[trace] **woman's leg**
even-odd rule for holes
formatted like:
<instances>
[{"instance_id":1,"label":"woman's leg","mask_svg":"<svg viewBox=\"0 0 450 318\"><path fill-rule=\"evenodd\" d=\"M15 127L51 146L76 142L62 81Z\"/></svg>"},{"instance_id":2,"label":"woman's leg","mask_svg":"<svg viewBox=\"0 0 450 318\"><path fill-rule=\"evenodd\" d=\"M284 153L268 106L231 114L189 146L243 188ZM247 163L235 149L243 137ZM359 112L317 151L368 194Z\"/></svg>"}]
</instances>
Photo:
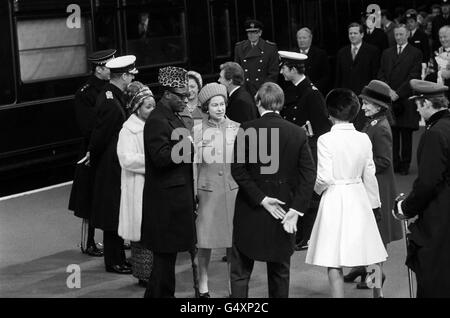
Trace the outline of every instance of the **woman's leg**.
<instances>
[{"instance_id":1,"label":"woman's leg","mask_svg":"<svg viewBox=\"0 0 450 318\"><path fill-rule=\"evenodd\" d=\"M382 263L378 263L380 264L375 264L373 265L375 268L374 274L375 282L373 290L373 297L376 298L382 298L384 297L382 288L383 286L383 280Z\"/></svg>"},{"instance_id":2,"label":"woman's leg","mask_svg":"<svg viewBox=\"0 0 450 318\"><path fill-rule=\"evenodd\" d=\"M208 292L208 270L211 254L211 249L198 248L198 258L199 280L199 292L202 294Z\"/></svg>"},{"instance_id":3,"label":"woman's leg","mask_svg":"<svg viewBox=\"0 0 450 318\"><path fill-rule=\"evenodd\" d=\"M331 291L331 296L334 298L344 298L343 274L343 272L342 268L328 268L328 274Z\"/></svg>"},{"instance_id":4,"label":"woman's leg","mask_svg":"<svg viewBox=\"0 0 450 318\"><path fill-rule=\"evenodd\" d=\"M231 295L231 276L230 278L231 272L231 258L232 248L228 248L226 249L227 265L227 284L230 297Z\"/></svg>"}]
</instances>

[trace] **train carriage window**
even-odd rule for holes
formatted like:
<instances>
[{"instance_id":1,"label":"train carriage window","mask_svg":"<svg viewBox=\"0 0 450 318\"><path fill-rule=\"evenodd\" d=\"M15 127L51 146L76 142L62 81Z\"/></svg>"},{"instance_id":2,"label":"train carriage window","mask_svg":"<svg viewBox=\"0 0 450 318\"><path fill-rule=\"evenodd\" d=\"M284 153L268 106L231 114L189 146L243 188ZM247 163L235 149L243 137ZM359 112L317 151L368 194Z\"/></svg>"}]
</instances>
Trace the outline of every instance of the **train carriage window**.
<instances>
[{"instance_id":1,"label":"train carriage window","mask_svg":"<svg viewBox=\"0 0 450 318\"><path fill-rule=\"evenodd\" d=\"M182 63L187 61L186 38L186 29L185 12L184 8L168 8L164 9L158 8L149 7L131 8L127 8L126 12L127 42L127 53L137 56L136 66L153 66L171 63Z\"/></svg>"},{"instance_id":2,"label":"train carriage window","mask_svg":"<svg viewBox=\"0 0 450 318\"><path fill-rule=\"evenodd\" d=\"M20 66L20 73L21 79L24 83L45 80L83 75L89 72L88 66L86 61L87 55L91 48L90 31L90 21L83 17L79 28L69 28L67 24L67 17L62 18L36 19L30 20L26 19L17 21L17 32Z\"/></svg>"},{"instance_id":3,"label":"train carriage window","mask_svg":"<svg viewBox=\"0 0 450 318\"><path fill-rule=\"evenodd\" d=\"M233 24L233 31L236 28L234 23L230 19L231 14L230 5L229 1L214 1L211 5L211 16L213 31L214 50L214 54L215 58L223 58L231 56L231 27Z\"/></svg>"},{"instance_id":4,"label":"train carriage window","mask_svg":"<svg viewBox=\"0 0 450 318\"><path fill-rule=\"evenodd\" d=\"M0 48L0 61L3 61L0 64L0 105L12 104L15 100L14 77L13 61L12 56L12 50L10 33L10 17L7 9L2 7L7 3L2 3L4 4L0 4L0 38L3 39Z\"/></svg>"},{"instance_id":5,"label":"train carriage window","mask_svg":"<svg viewBox=\"0 0 450 318\"><path fill-rule=\"evenodd\" d=\"M105 7L98 7L94 17L95 25L95 36L96 50L114 49L118 49L117 45L116 36L118 27L117 26L117 21L115 18L115 14L114 9Z\"/></svg>"}]
</instances>

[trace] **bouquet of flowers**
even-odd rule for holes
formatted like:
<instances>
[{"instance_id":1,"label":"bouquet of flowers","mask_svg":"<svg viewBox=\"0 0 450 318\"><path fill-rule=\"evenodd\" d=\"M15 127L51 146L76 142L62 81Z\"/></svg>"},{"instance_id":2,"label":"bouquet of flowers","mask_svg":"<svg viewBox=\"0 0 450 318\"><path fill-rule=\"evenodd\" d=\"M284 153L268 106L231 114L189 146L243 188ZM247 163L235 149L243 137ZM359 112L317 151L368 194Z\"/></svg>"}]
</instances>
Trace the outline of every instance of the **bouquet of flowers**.
<instances>
[{"instance_id":1,"label":"bouquet of flowers","mask_svg":"<svg viewBox=\"0 0 450 318\"><path fill-rule=\"evenodd\" d=\"M435 63L437 69L433 69L432 73L433 72L437 72L437 83L439 83L443 84L444 80L450 78L450 52L447 52L442 46L439 50L435 52L435 56L434 61L435 59L436 65Z\"/></svg>"}]
</instances>

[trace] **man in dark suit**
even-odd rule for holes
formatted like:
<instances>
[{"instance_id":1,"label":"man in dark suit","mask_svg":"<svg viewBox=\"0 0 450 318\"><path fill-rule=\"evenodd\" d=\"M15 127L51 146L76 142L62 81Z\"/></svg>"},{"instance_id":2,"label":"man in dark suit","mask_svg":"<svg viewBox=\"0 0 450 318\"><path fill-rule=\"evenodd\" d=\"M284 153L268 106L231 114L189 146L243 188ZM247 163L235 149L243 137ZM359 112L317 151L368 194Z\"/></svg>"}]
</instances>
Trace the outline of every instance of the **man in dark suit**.
<instances>
[{"instance_id":1,"label":"man in dark suit","mask_svg":"<svg viewBox=\"0 0 450 318\"><path fill-rule=\"evenodd\" d=\"M116 51L115 49L109 49L92 53L87 60L92 63L93 71L86 84L77 91L75 95L75 113L77 124L83 137L83 142L81 147L79 159L80 161L75 170L75 174L69 201L69 209L74 211L74 215L83 219L82 228L82 235L86 232L86 226L88 227L86 239L83 235L81 239L81 249L83 253L93 256L103 256L103 251L97 248L94 238L95 234L95 227L91 224L92 208L92 197L94 178L94 173L93 169L85 165L83 158L86 154L95 122L96 100L102 89L106 85L110 79L110 70L105 67L106 63L113 58Z\"/></svg>"},{"instance_id":2,"label":"man in dark suit","mask_svg":"<svg viewBox=\"0 0 450 318\"><path fill-rule=\"evenodd\" d=\"M418 129L420 117L414 106L408 99L411 94L409 82L412 79L420 79L421 75L421 69L422 55L421 51L408 43L409 31L405 25L397 25L394 31L397 46L385 50L382 55L378 79L388 84L391 88L391 98L393 102L392 108L395 119L395 123L392 127L393 139L393 152L394 170L404 175L408 175L412 152L412 135L413 131Z\"/></svg>"},{"instance_id":3,"label":"man in dark suit","mask_svg":"<svg viewBox=\"0 0 450 318\"><path fill-rule=\"evenodd\" d=\"M438 49L440 45L439 36L439 31L442 27L446 25L450 25L450 2L446 1L442 3L441 8L442 14L434 17L432 21L432 37L433 43L432 47L433 51L437 50Z\"/></svg>"},{"instance_id":4,"label":"man in dark suit","mask_svg":"<svg viewBox=\"0 0 450 318\"><path fill-rule=\"evenodd\" d=\"M388 38L384 30L374 27L372 28L367 28L366 33L364 37L364 42L365 42L374 46L377 47L379 52L381 52L385 50L385 49L389 47L388 42Z\"/></svg>"},{"instance_id":5,"label":"man in dark suit","mask_svg":"<svg viewBox=\"0 0 450 318\"><path fill-rule=\"evenodd\" d=\"M92 133L90 143L88 147L88 161L95 168L95 179L93 193L93 223L95 227L104 230L104 258L106 272L125 274L131 274L131 264L126 262L123 239L118 234L118 230L121 192L121 168L117 154L117 144L119 133L126 119L124 91L129 83L131 83L138 71L135 67L135 56L129 55L116 58L107 63L106 67L110 69L111 75L110 83L106 84L96 100L96 123Z\"/></svg>"},{"instance_id":6,"label":"man in dark suit","mask_svg":"<svg viewBox=\"0 0 450 318\"><path fill-rule=\"evenodd\" d=\"M428 36L421 29L417 20L417 16L413 13L406 14L407 28L411 33L408 39L408 43L421 50L422 54L422 71L425 75L425 70L429 61L430 57L430 52L428 43Z\"/></svg>"},{"instance_id":7,"label":"man in dark suit","mask_svg":"<svg viewBox=\"0 0 450 318\"><path fill-rule=\"evenodd\" d=\"M315 163L317 163L317 139L323 134L327 132L331 129L331 125L328 119L328 113L323 96L305 74L305 63L308 58L305 54L293 52L280 51L281 63L280 73L288 83L285 89L285 104L281 114L283 118L299 126L304 128L307 133L309 146L310 146ZM320 199L316 194L313 194L310 207L307 214L299 220L297 236L296 249L300 250L307 248L310 236L315 220Z\"/></svg>"},{"instance_id":8,"label":"man in dark suit","mask_svg":"<svg viewBox=\"0 0 450 318\"><path fill-rule=\"evenodd\" d=\"M248 92L243 85L244 83L244 72L241 66L234 62L227 62L220 66L221 71L218 82L226 86L229 97L225 115L230 119L239 123L246 122L258 118L259 115L253 97Z\"/></svg>"},{"instance_id":9,"label":"man in dark suit","mask_svg":"<svg viewBox=\"0 0 450 318\"><path fill-rule=\"evenodd\" d=\"M287 298L289 294L290 258L294 251L295 232L298 216L307 212L316 176L314 164L305 131L296 125L282 119L279 113L283 105L284 97L282 89L276 83L265 83L258 92L256 99L261 118L242 124L235 143L234 160L231 166L232 176L239 185L235 208L231 265L231 291L234 298L248 298L248 285L255 261L267 262L269 298ZM269 162L263 157L259 148L265 148L270 157Z\"/></svg>"},{"instance_id":10,"label":"man in dark suit","mask_svg":"<svg viewBox=\"0 0 450 318\"><path fill-rule=\"evenodd\" d=\"M305 62L305 73L311 81L319 90L323 94L327 94L330 80L330 72L328 59L327 52L313 45L312 44L313 35L311 30L307 27L300 29L297 33L297 41L299 53L305 54L309 57Z\"/></svg>"},{"instance_id":11,"label":"man in dark suit","mask_svg":"<svg viewBox=\"0 0 450 318\"><path fill-rule=\"evenodd\" d=\"M340 49L337 54L336 61L336 78L335 87L346 88L351 89L355 94L359 95L364 86L365 86L372 80L376 78L379 67L379 52L376 47L363 41L364 34L362 25L355 23L349 24L348 31L350 44ZM356 129L360 130L364 124L365 118L363 112L359 112L354 122Z\"/></svg>"},{"instance_id":12,"label":"man in dark suit","mask_svg":"<svg viewBox=\"0 0 450 318\"><path fill-rule=\"evenodd\" d=\"M263 26L261 22L256 20L247 20L245 24L248 40L243 41L236 43L234 54L235 56L235 62L241 65L244 70L245 76L245 87L253 97L261 85L265 82L269 81L276 82L278 78L278 50L276 44L261 38Z\"/></svg>"},{"instance_id":13,"label":"man in dark suit","mask_svg":"<svg viewBox=\"0 0 450 318\"><path fill-rule=\"evenodd\" d=\"M395 23L391 20L391 16L388 10L382 8L381 13L381 25L387 37L388 41L388 47L390 47L396 45L394 34Z\"/></svg>"},{"instance_id":14,"label":"man in dark suit","mask_svg":"<svg viewBox=\"0 0 450 318\"><path fill-rule=\"evenodd\" d=\"M195 204L193 182L193 147L189 129L185 125L179 114L186 106L189 95L186 70L175 67L160 68L158 80L160 84L164 89L164 94L147 120L144 128L145 172L145 179L143 197L142 244L153 252L153 267L145 294L145 298L173 298L175 291L175 265L178 252L191 250L196 243L195 220L194 216Z\"/></svg>"},{"instance_id":15,"label":"man in dark suit","mask_svg":"<svg viewBox=\"0 0 450 318\"><path fill-rule=\"evenodd\" d=\"M417 220L409 225L409 244L406 265L415 272L417 280L417 298L450 298L450 276L449 272L450 264L450 233L449 229L450 217L450 152L450 113L448 109L449 102L444 93L449 89L441 84L415 80L411 80L411 86L418 94L414 98L418 111L426 122L426 129L422 136L417 150L418 170L418 175L412 186L412 190L405 200L397 202L394 212L395 217L403 220L417 217Z\"/></svg>"}]
</instances>

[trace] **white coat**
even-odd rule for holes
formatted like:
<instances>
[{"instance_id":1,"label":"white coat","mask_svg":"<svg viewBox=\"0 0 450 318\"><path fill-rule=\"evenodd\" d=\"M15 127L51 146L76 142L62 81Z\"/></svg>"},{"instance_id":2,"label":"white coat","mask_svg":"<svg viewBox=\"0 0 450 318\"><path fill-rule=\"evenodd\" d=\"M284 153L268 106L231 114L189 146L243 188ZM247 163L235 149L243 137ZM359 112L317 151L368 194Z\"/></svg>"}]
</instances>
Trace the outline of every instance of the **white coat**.
<instances>
[{"instance_id":1,"label":"white coat","mask_svg":"<svg viewBox=\"0 0 450 318\"><path fill-rule=\"evenodd\" d=\"M145 122L133 114L124 124L119 134L117 149L118 158L122 169L121 176L121 196L118 234L124 239L138 242L141 238L142 208L142 199L145 176L145 159L144 150L143 133Z\"/></svg>"},{"instance_id":2,"label":"white coat","mask_svg":"<svg viewBox=\"0 0 450 318\"><path fill-rule=\"evenodd\" d=\"M373 158L371 141L367 135L356 131L352 124L335 124L329 133L322 135L318 140L318 167L315 191L322 196L317 217L312 232L306 259L306 263L328 267L349 267L369 265L385 261L387 256L372 209L377 208L381 206Z\"/></svg>"}]
</instances>

